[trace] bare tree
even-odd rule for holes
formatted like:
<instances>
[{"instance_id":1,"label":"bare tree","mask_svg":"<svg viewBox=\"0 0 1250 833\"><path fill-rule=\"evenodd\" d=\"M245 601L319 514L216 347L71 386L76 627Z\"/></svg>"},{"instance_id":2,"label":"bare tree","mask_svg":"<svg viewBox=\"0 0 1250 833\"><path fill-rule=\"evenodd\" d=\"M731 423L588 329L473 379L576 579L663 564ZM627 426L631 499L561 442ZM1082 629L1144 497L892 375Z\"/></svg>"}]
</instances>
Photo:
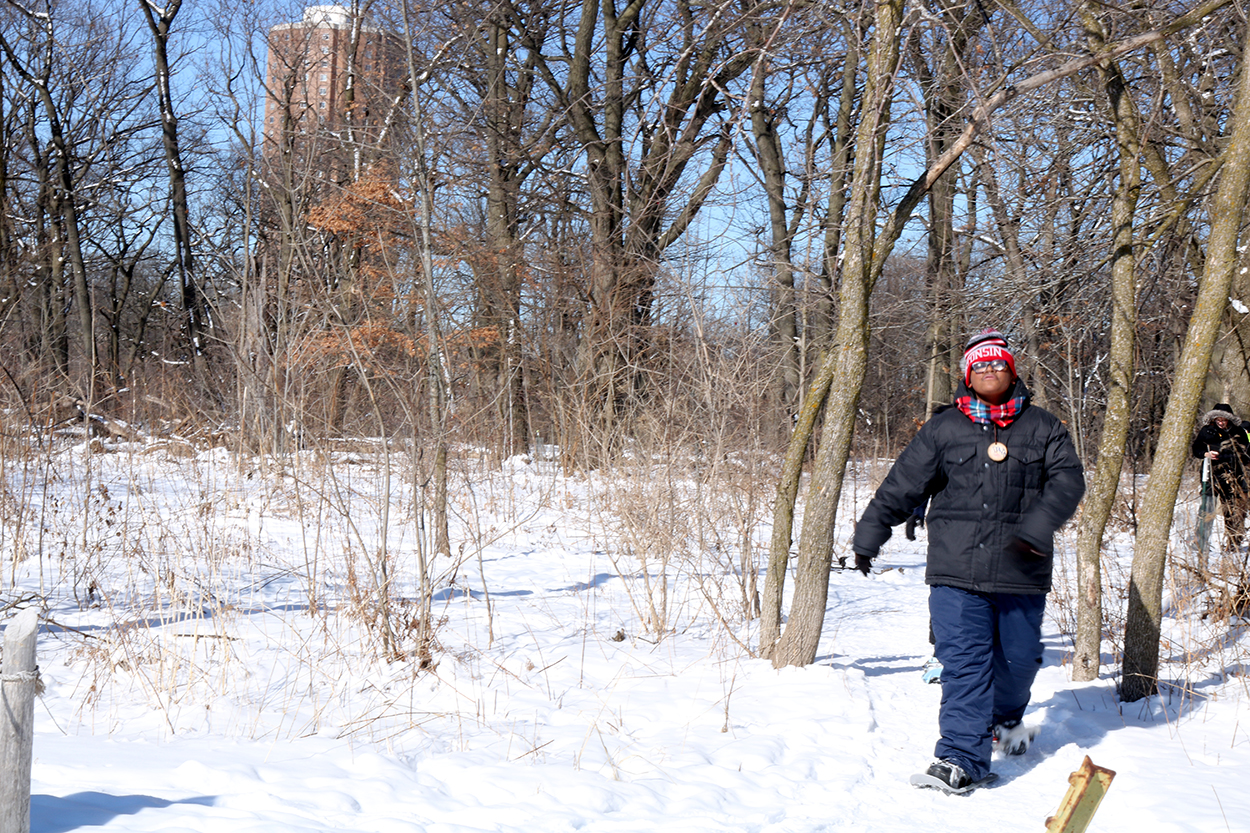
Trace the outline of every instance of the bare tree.
<instances>
[{"instance_id":1,"label":"bare tree","mask_svg":"<svg viewBox=\"0 0 1250 833\"><path fill-rule=\"evenodd\" d=\"M1241 61L1222 170L1212 204L1210 232L1201 282L1163 423L1146 494L1140 512L1141 519L1131 572L1120 699L1131 702L1156 693L1162 611L1163 574L1175 502L1183 466L1188 457L1189 439L1207 377L1213 345L1219 333L1235 271L1240 261L1238 252L1250 189L1250 62Z\"/></svg>"},{"instance_id":2,"label":"bare tree","mask_svg":"<svg viewBox=\"0 0 1250 833\"><path fill-rule=\"evenodd\" d=\"M796 584L788 628L779 634L781 589L789 547L789 522L785 523L786 546L781 552L776 519L761 625L761 653L771 658L775 666L809 664L814 660L824 618L832 549L832 534L845 466L848 459L857 406L867 364L869 298L881 267L874 250L878 242L876 209L879 200L884 150L902 35L902 2L878 3L872 39L866 55L862 114L855 140L856 153L846 225L838 326L833 347L824 353L788 453L787 463L801 462L818 409L825 407L824 435L817 456L799 544ZM782 488L797 487L797 471L787 464L775 512L786 512ZM840 380L836 391L829 392L832 379Z\"/></svg>"},{"instance_id":3,"label":"bare tree","mask_svg":"<svg viewBox=\"0 0 1250 833\"><path fill-rule=\"evenodd\" d=\"M586 290L587 310L578 351L579 405L586 410L588 434L598 449L582 448L591 460L611 451L622 436L620 420L642 390L645 376L642 372L652 322L654 282L662 253L684 233L717 182L731 148L731 131L717 116L724 106L726 89L752 65L752 55L742 48L742 12L728 2L705 7L634 0L619 8L614 2L583 1L575 21L558 20L549 42L539 42L534 34L543 28L520 22L526 48L538 56L536 67L565 112L571 140L578 149L589 202L590 258Z\"/></svg>"},{"instance_id":4,"label":"bare tree","mask_svg":"<svg viewBox=\"0 0 1250 833\"><path fill-rule=\"evenodd\" d=\"M216 388L209 383L205 361L209 320L204 297L197 280L193 250L186 166L180 143L179 125L173 97L173 80L169 52L169 42L174 21L181 9L182 0L170 0L162 9L150 0L140 0L139 4L152 37L156 88L161 122L161 134L170 188L175 268L178 276L179 292L188 345L188 351L198 383L203 391L212 392Z\"/></svg>"},{"instance_id":5,"label":"bare tree","mask_svg":"<svg viewBox=\"0 0 1250 833\"><path fill-rule=\"evenodd\" d=\"M1077 531L1078 586L1077 625L1073 663L1074 680L1096 680L1101 662L1102 609L1101 558L1103 535L1118 491L1130 421L1136 315L1136 248L1134 244L1134 218L1141 185L1139 162L1141 150L1141 128L1137 111L1119 67L1111 61L1099 67L1114 122L1119 160L1119 180L1112 203L1113 242L1111 266L1112 280L1109 385L1096 469L1085 499ZM1084 9L1084 23L1093 53L1105 49L1106 35L1103 27L1087 5Z\"/></svg>"},{"instance_id":6,"label":"bare tree","mask_svg":"<svg viewBox=\"0 0 1250 833\"><path fill-rule=\"evenodd\" d=\"M925 161L928 166L944 155L959 136L967 104L969 46L986 20L986 13L981 6L943 0L934 4L934 25L913 27L908 40L908 55L924 96L926 132ZM927 273L930 301L925 353L928 358L925 419L937 408L953 399L954 358L958 353L959 320L957 314L962 298L962 279L968 268L966 254L962 258L955 232L955 203L959 185L958 177L949 174L936 181L928 193L928 219L927 226L928 262Z\"/></svg>"},{"instance_id":7,"label":"bare tree","mask_svg":"<svg viewBox=\"0 0 1250 833\"><path fill-rule=\"evenodd\" d=\"M751 141L743 142L766 202L767 216L760 269L769 281L770 328L777 362L776 400L787 419L777 425L783 440L788 433L789 423L800 407L808 351L828 337L829 316L813 312L803 299L812 293L827 295L829 285L819 283L820 260L813 266L796 257L795 245L818 233L814 226L821 221L819 195L824 187L830 204L838 204L844 190L845 164L849 125L831 118L830 108L839 105L842 87L855 84L857 39L849 35L854 25L836 10L799 8L787 5L751 24L752 38L759 43L746 97ZM832 160L822 165L821 150L832 147ZM841 52L846 58L840 63L825 56ZM855 95L852 88L846 96L848 102Z\"/></svg>"},{"instance_id":8,"label":"bare tree","mask_svg":"<svg viewBox=\"0 0 1250 833\"><path fill-rule=\"evenodd\" d=\"M1121 41L1094 55L1070 60L1004 87L975 107L960 136L911 185L884 222L878 223L876 211L881 184L881 139L889 123L890 87L897 64L901 23L898 10L879 4L865 81L864 105L856 146L858 150L847 222L838 334L834 348L823 356L786 456L774 511L774 527L761 624L761 652L777 665L810 663L814 658L824 617L834 520L866 365L868 299L885 261L918 203L987 125L990 115L1009 100L1156 42L1199 21L1225 3L1215 0L1160 27ZM781 589L789 556L789 534L799 469L821 403L827 411L823 440L817 453L799 546L796 586L788 628L779 638ZM835 377L840 382L833 393L830 386Z\"/></svg>"},{"instance_id":9,"label":"bare tree","mask_svg":"<svg viewBox=\"0 0 1250 833\"><path fill-rule=\"evenodd\" d=\"M425 324L428 412L433 438L433 453L429 479L434 530L433 551L439 555L450 555L447 507L447 473L449 400L440 304L435 285L433 237L434 215L434 180L427 142L426 110L423 98L422 82L441 61L445 46L424 65L419 63L412 45L414 30L411 14L405 1L403 17L407 47L406 58L412 115L410 120L413 140L410 176L415 188L415 211L412 221L417 252L417 281L425 303ZM429 622L422 626L429 632Z\"/></svg>"},{"instance_id":10,"label":"bare tree","mask_svg":"<svg viewBox=\"0 0 1250 833\"><path fill-rule=\"evenodd\" d=\"M95 339L92 298L88 283L88 271L82 246L81 197L73 161L76 155L67 136L63 103L57 100L54 86L59 79L56 73L66 68L58 51L58 23L60 19L49 0L45 0L42 10L38 12L15 5L27 25L27 34L21 43L14 43L12 31L0 30L0 47L8 64L33 93L41 108L50 147L47 160L51 164L49 211L56 220L50 225L52 237L48 244L53 258L62 258L69 268L80 343L85 356L87 371L79 386L79 393L89 404L94 398L98 360Z\"/></svg>"},{"instance_id":11,"label":"bare tree","mask_svg":"<svg viewBox=\"0 0 1250 833\"><path fill-rule=\"evenodd\" d=\"M547 10L522 3L510 7L488 4L479 8L458 7L439 14L445 32L456 34L455 57L432 82L442 84L442 94L431 96L430 106L448 111L444 118L464 130L463 139L448 150L458 170L466 174L459 183L447 182L456 191L461 234L448 234L448 243L461 251L473 270L473 383L477 397L502 429L496 442L503 456L530 450L530 418L526 387L527 326L523 316L523 289L527 280L538 280L540 214L560 208L539 192L551 186L552 173L546 166L564 117L537 74L538 53L522 48L525 41L545 42L549 20ZM531 29L522 33L515 28L523 23Z\"/></svg>"}]
</instances>

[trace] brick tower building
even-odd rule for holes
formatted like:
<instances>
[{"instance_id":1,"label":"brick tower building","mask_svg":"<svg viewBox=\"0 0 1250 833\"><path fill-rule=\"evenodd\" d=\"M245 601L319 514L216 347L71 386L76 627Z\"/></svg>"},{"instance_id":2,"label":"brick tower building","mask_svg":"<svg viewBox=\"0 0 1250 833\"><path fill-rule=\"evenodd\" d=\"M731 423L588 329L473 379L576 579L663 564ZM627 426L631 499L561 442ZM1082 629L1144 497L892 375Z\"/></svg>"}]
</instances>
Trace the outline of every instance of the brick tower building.
<instances>
[{"instance_id":1,"label":"brick tower building","mask_svg":"<svg viewBox=\"0 0 1250 833\"><path fill-rule=\"evenodd\" d=\"M402 46L398 38L364 20L354 20L349 9L338 5L308 6L299 22L276 25L270 29L267 68L267 88L263 129L265 154L268 158L283 146L295 152L302 148L325 152L348 143L358 147L372 145L381 140L394 117L402 94L405 73Z\"/></svg>"}]
</instances>

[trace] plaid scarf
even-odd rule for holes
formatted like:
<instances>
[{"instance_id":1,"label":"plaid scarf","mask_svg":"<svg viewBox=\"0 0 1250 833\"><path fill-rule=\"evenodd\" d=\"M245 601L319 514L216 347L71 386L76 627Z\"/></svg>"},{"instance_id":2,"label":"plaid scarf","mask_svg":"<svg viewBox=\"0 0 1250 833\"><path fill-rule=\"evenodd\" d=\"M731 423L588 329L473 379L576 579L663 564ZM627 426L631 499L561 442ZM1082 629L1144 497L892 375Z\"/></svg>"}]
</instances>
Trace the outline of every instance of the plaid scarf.
<instances>
[{"instance_id":1,"label":"plaid scarf","mask_svg":"<svg viewBox=\"0 0 1250 833\"><path fill-rule=\"evenodd\" d=\"M1026 395L1020 394L1011 398L999 405L991 405L970 394L955 399L955 403L959 410L973 422L979 424L986 424L993 423L1001 427L1007 427L1020 414L1026 399Z\"/></svg>"}]
</instances>

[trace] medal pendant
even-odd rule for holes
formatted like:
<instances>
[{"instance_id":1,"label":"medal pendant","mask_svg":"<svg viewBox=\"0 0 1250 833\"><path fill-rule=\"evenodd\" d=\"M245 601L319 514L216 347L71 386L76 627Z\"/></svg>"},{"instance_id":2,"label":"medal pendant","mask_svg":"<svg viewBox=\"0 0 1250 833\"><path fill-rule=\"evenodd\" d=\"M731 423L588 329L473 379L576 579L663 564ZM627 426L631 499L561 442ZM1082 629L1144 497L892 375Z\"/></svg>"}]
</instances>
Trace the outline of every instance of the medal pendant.
<instances>
[{"instance_id":1,"label":"medal pendant","mask_svg":"<svg viewBox=\"0 0 1250 833\"><path fill-rule=\"evenodd\" d=\"M990 459L995 462L1001 462L1007 458L1008 454L1007 446L1001 442L996 441L989 446L987 450L987 454Z\"/></svg>"}]
</instances>

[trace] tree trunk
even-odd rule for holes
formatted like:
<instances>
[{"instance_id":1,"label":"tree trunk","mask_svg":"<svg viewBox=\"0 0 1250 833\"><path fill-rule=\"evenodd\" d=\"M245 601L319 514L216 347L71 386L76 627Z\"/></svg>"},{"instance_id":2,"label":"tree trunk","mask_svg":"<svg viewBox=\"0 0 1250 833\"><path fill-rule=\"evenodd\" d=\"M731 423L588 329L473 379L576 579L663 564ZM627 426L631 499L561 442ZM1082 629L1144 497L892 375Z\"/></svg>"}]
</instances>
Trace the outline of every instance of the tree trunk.
<instances>
[{"instance_id":1,"label":"tree trunk","mask_svg":"<svg viewBox=\"0 0 1250 833\"><path fill-rule=\"evenodd\" d=\"M426 351L429 417L433 436L434 449L430 481L433 487L432 512L434 527L433 551L437 555L451 555L447 505L448 416L447 375L444 362L440 304L434 281L434 250L432 221L434 210L433 186L426 147L426 122L421 96L421 82L429 73L419 71L413 46L409 10L405 3L403 14L407 47L406 56L411 95L414 167L412 179L420 205L420 216L413 234L417 241L420 273L418 278L425 301Z\"/></svg>"},{"instance_id":2,"label":"tree trunk","mask_svg":"<svg viewBox=\"0 0 1250 833\"><path fill-rule=\"evenodd\" d=\"M788 417L797 413L802 380L793 264L791 258L791 233L785 198L786 170L781 139L776 124L777 115L766 98L766 82L769 77L768 62L766 56L756 68L749 96L756 160L764 186L769 215L769 237L767 273L772 276L771 308L772 338L780 358L780 372L778 376L782 409ZM803 199L797 202L801 216Z\"/></svg>"},{"instance_id":3,"label":"tree trunk","mask_svg":"<svg viewBox=\"0 0 1250 833\"><path fill-rule=\"evenodd\" d=\"M834 292L841 269L840 255L844 220L854 156L854 135L859 126L857 113L859 64L862 55L864 31L871 21L871 8L865 3L855 18L848 18L845 23L847 52L840 80L838 107L831 124L826 125L830 158L830 172L829 197L823 222L824 234L820 276L816 279L820 292L809 316L807 343L823 351L827 349L833 334L835 315L833 307Z\"/></svg>"},{"instance_id":4,"label":"tree trunk","mask_svg":"<svg viewBox=\"0 0 1250 833\"><path fill-rule=\"evenodd\" d=\"M207 318L203 297L196 280L191 237L189 200L186 184L186 173L179 142L178 123L172 96L172 75L168 54L170 29L181 5L181 0L171 0L157 16L155 6L148 0L139 0L153 38L156 78L162 129L162 138L170 187L175 256L189 354L200 391L214 395L215 387L209 384L205 359L206 342L205 333Z\"/></svg>"},{"instance_id":5,"label":"tree trunk","mask_svg":"<svg viewBox=\"0 0 1250 833\"><path fill-rule=\"evenodd\" d=\"M791 543L796 497L800 486L803 462L820 413L837 369L836 353L829 349L822 353L818 368L796 417L796 424L789 443L776 493L768 567L761 602L760 656L771 659L781 634L781 618L784 587Z\"/></svg>"},{"instance_id":6,"label":"tree trunk","mask_svg":"<svg viewBox=\"0 0 1250 833\"><path fill-rule=\"evenodd\" d=\"M49 57L37 70L23 62L4 36L0 34L0 45L9 63L35 93L44 113L45 121L42 126L54 151L55 161L49 180L53 187L49 209L56 219L53 224L56 238L48 257L68 263L82 346L86 363L86 377L81 383L79 395L86 400L86 406L89 410L94 398L98 358L95 340L93 307L81 237L80 201L74 169L74 154L66 137L64 122L51 88L52 61ZM41 32L46 41L39 50L50 50L56 39L52 13L36 14L22 9L32 28Z\"/></svg>"},{"instance_id":7,"label":"tree trunk","mask_svg":"<svg viewBox=\"0 0 1250 833\"><path fill-rule=\"evenodd\" d=\"M513 50L506 27L495 21L487 21L487 49L480 54L487 68L488 83L483 96L487 155L486 219L489 256L481 288L484 324L495 332L495 342L487 347L488 381L495 388L504 435L501 443L504 457L529 451L528 414L525 396L521 344L521 286L522 252L518 224L521 183L528 173L522 168L522 150L518 145L533 87L533 54L527 56L516 85L508 84L507 63Z\"/></svg>"},{"instance_id":8,"label":"tree trunk","mask_svg":"<svg viewBox=\"0 0 1250 833\"><path fill-rule=\"evenodd\" d=\"M627 426L630 407L645 394L645 363L651 340L654 288L662 253L685 232L716 184L731 149L731 124L712 121L723 108L728 87L753 64L754 52L742 49L726 57L722 46L737 35L737 18L716 13L704 21L705 7L687 6L681 24L654 38L642 36L650 21L642 12L650 9L645 0L617 4L616 0L583 0L571 41L561 41L561 54L546 57L543 44L526 35L525 46L536 56L536 68L566 112L567 124L585 165L590 257L586 316L577 355L577 413L568 414L566 425L578 427L579 437L566 438L563 452L569 465L577 439L586 441L581 450L591 466L614 454ZM689 193L679 193L692 164L704 166ZM650 76L651 68L671 61L663 84L657 87Z\"/></svg>"},{"instance_id":9,"label":"tree trunk","mask_svg":"<svg viewBox=\"0 0 1250 833\"><path fill-rule=\"evenodd\" d=\"M961 306L962 287L956 248L954 214L958 180L953 176L944 176L934 183L928 194L929 214L927 241L926 288L930 316L925 337L925 345L928 358L925 417L930 417L935 409L952 401L954 392L952 367L949 358L954 352L957 328L953 312ZM927 165L931 165L953 146L961 131L960 115L966 105L967 83L962 69L968 42L986 19L982 8L946 2L941 2L941 16L948 23L942 43L943 49L930 68L920 29L915 30L909 41L911 62L916 69L924 96L928 140L925 147Z\"/></svg>"},{"instance_id":10,"label":"tree trunk","mask_svg":"<svg viewBox=\"0 0 1250 833\"><path fill-rule=\"evenodd\" d=\"M1073 678L1081 682L1097 679L1101 661L1102 603L1100 559L1104 532L1117 494L1131 416L1131 398L1134 370L1136 314L1136 252L1133 241L1134 216L1140 190L1140 128L1137 111L1117 65L1111 62L1099 69L1110 101L1119 155L1120 178L1112 201L1113 246L1111 266L1112 294L1107 402L1095 473L1092 477L1078 525L1077 552L1077 626L1073 662ZM1087 5L1083 7L1087 36L1094 52L1106 47L1103 28Z\"/></svg>"},{"instance_id":11,"label":"tree trunk","mask_svg":"<svg viewBox=\"0 0 1250 833\"><path fill-rule=\"evenodd\" d=\"M1250 189L1250 61L1242 60L1234 105L1228 121L1231 133L1224 152L1225 160L1211 210L1211 226L1204 269L1164 418L1143 504L1130 580L1121 689L1121 700L1132 702L1157 692L1162 606L1163 576L1175 502L1183 466L1188 458L1190 435L1206 381L1213 346L1218 335L1238 259L1237 243Z\"/></svg>"},{"instance_id":12,"label":"tree trunk","mask_svg":"<svg viewBox=\"0 0 1250 833\"><path fill-rule=\"evenodd\" d=\"M876 260L875 245L884 140L890 124L890 106L899 59L903 0L887 0L877 5L863 96L862 118L857 132L856 155L847 220L835 347L821 364L836 363L832 377L839 382L826 402L823 435L806 504L797 558L795 591L787 627L776 644L771 656L774 666L810 664L815 658L825 615L836 511L853 434L858 402L867 368L868 326L868 303L880 265ZM818 403L807 402L804 409L818 407Z\"/></svg>"}]
</instances>

